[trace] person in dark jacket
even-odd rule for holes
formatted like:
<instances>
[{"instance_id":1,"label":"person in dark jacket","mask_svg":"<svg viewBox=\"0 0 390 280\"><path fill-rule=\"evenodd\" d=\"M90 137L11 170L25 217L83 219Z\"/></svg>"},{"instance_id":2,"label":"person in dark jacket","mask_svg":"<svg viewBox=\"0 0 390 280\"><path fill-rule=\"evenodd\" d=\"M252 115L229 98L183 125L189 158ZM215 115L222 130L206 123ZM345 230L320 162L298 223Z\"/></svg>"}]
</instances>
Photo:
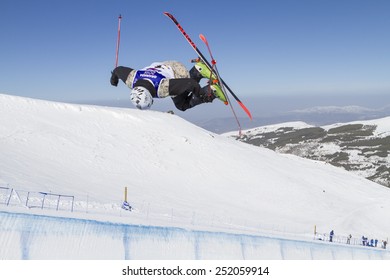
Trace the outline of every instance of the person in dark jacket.
<instances>
[{"instance_id":1,"label":"person in dark jacket","mask_svg":"<svg viewBox=\"0 0 390 280\"><path fill-rule=\"evenodd\" d=\"M334 231L332 230L331 229L329 241L332 242L333 242Z\"/></svg>"},{"instance_id":2,"label":"person in dark jacket","mask_svg":"<svg viewBox=\"0 0 390 280\"><path fill-rule=\"evenodd\" d=\"M347 238L347 244L351 244L350 243L352 236L350 233Z\"/></svg>"}]
</instances>

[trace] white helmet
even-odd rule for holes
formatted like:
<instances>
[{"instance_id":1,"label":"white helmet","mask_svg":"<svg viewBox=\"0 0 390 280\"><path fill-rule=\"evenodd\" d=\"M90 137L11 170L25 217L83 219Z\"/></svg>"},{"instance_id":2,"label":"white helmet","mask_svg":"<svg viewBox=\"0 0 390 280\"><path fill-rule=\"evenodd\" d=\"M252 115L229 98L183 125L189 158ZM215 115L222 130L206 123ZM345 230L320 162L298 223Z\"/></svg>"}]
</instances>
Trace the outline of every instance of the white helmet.
<instances>
[{"instance_id":1,"label":"white helmet","mask_svg":"<svg viewBox=\"0 0 390 280\"><path fill-rule=\"evenodd\" d=\"M135 86L131 91L130 98L132 102L137 108L142 110L147 109L148 109L152 106L153 102L153 98L149 91L145 88L141 86Z\"/></svg>"}]
</instances>

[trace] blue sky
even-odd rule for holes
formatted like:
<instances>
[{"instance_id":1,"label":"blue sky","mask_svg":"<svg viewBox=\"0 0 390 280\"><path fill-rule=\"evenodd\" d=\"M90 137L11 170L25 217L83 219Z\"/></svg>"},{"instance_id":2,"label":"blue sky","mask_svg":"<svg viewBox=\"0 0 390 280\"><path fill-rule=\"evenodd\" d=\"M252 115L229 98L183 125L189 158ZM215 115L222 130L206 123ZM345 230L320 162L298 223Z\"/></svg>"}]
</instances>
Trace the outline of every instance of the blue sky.
<instances>
[{"instance_id":1,"label":"blue sky","mask_svg":"<svg viewBox=\"0 0 390 280\"><path fill-rule=\"evenodd\" d=\"M196 55L170 20L162 14L165 10L174 14L187 32L206 56L207 52L198 35L202 32L208 39L217 61L220 73L235 93L243 99L254 96L308 94L313 95L390 93L390 0L290 0L214 1L152 0L148 1L110 0L57 1L53 0L2 0L0 4L0 93L61 101L127 99L128 91L122 84L116 89L109 84L110 72L114 68L118 15L123 14L119 64L136 68L144 67L152 62L170 59L179 60L191 67L189 60Z\"/></svg>"}]
</instances>

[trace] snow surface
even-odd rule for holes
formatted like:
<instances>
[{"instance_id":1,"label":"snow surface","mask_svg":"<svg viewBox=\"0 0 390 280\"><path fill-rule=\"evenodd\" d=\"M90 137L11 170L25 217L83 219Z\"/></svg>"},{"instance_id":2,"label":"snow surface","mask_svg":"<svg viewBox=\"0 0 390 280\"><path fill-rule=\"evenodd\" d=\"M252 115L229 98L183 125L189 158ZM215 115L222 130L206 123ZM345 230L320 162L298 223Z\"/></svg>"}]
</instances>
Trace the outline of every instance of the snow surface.
<instances>
[{"instance_id":1,"label":"snow surface","mask_svg":"<svg viewBox=\"0 0 390 280\"><path fill-rule=\"evenodd\" d=\"M323 126L324 129L328 130L332 128L338 127L342 125L353 124L373 125L376 126L374 133L375 136L384 137L390 135L390 117L384 117L386 118L374 119L376 120L357 121L345 123L339 123L326 126Z\"/></svg>"},{"instance_id":2,"label":"snow surface","mask_svg":"<svg viewBox=\"0 0 390 280\"><path fill-rule=\"evenodd\" d=\"M261 236L192 230L188 230L176 227L164 227L129 225L88 220L15 213L0 212L0 238L2 245L0 252L0 259L44 260L49 259L90 259L97 260L101 259L120 260L164 260L168 259L181 260L258 260L262 259L269 260L312 260L390 260L390 251L382 249L331 243L322 241L310 241Z\"/></svg>"},{"instance_id":3,"label":"snow surface","mask_svg":"<svg viewBox=\"0 0 390 280\"><path fill-rule=\"evenodd\" d=\"M201 230L256 234L261 233L291 235L298 239L312 238L314 225L318 231L326 233L333 229L337 235L369 236L385 240L390 232L390 190L372 182L327 164L312 161L289 155L282 155L269 150L256 147L202 129L174 115L160 112L59 103L4 95L0 93L0 185L13 188L19 192L47 192L75 196L75 212L25 208L0 204L0 210L111 221L127 224L166 226L175 226L191 230ZM128 200L135 209L131 213L120 209L125 185L128 187Z\"/></svg>"}]
</instances>

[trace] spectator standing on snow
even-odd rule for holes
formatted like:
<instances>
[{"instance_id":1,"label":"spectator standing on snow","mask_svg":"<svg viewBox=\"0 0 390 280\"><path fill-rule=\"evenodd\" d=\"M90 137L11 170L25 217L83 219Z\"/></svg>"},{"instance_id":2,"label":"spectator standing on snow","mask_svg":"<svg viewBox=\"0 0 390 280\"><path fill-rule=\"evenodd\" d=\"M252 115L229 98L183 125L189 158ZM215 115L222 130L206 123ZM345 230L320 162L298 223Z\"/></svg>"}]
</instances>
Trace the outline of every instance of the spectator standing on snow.
<instances>
[{"instance_id":1,"label":"spectator standing on snow","mask_svg":"<svg viewBox=\"0 0 390 280\"><path fill-rule=\"evenodd\" d=\"M329 241L332 242L333 242L334 231L332 230L331 229Z\"/></svg>"},{"instance_id":2,"label":"spectator standing on snow","mask_svg":"<svg viewBox=\"0 0 390 280\"><path fill-rule=\"evenodd\" d=\"M365 236L362 236L362 245L365 246L366 246L366 240Z\"/></svg>"},{"instance_id":3,"label":"spectator standing on snow","mask_svg":"<svg viewBox=\"0 0 390 280\"><path fill-rule=\"evenodd\" d=\"M350 244L350 239L351 241L352 236L350 233L349 236L347 238L347 244Z\"/></svg>"}]
</instances>

